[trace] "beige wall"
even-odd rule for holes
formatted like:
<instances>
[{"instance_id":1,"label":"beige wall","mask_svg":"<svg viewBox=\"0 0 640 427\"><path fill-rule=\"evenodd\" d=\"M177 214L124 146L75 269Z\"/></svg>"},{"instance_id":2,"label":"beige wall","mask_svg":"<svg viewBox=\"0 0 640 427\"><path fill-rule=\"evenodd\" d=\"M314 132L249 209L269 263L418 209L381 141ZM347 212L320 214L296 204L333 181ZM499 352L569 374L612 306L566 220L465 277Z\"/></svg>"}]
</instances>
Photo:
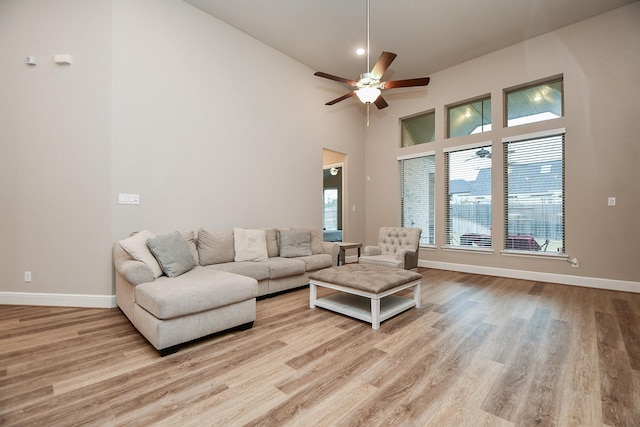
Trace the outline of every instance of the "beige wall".
<instances>
[{"instance_id":1,"label":"beige wall","mask_svg":"<svg viewBox=\"0 0 640 427\"><path fill-rule=\"evenodd\" d=\"M442 251L442 226L438 230L438 250L422 251L422 258L452 263L640 281L635 242L640 241L637 223L640 145L633 124L639 115L638 91L640 7L639 3L435 74L427 90L389 92L385 97L392 106L379 112L372 110L371 128L365 128L364 110L354 102L327 108L323 102L338 95L312 75L313 71L179 0L5 0L0 3L0 136L0 235L0 302L42 302L48 295L105 296L113 295L111 244L134 230L147 228L160 233L180 229L279 226L321 226L322 148L347 154L349 207L345 212L350 241L374 242L378 226L397 223L397 155L412 152L398 148L398 118L435 107L439 123L443 123L444 105L488 92L499 100L502 88L561 73L565 76L566 116L556 122L567 129L567 247L570 255L580 258L580 268L572 269L568 263ZM497 128L491 135L446 141L441 126L433 149L491 138L495 144L515 131ZM140 206L117 205L117 193L140 193ZM73 54L72 66L55 65L53 54ZM442 184L439 180L437 222L443 224ZM38 66L28 66L23 62L27 54L38 57ZM606 206L607 196L617 196L618 207ZM33 282L25 285L23 271L32 271ZM501 112L494 108L494 122L498 123ZM537 131L540 125L532 125L521 131ZM494 211L494 231L501 214ZM21 299L23 295L38 295L38 299ZM441 155L437 170L442 173Z\"/></svg>"},{"instance_id":2,"label":"beige wall","mask_svg":"<svg viewBox=\"0 0 640 427\"><path fill-rule=\"evenodd\" d=\"M0 2L0 128L0 233L2 240L0 247L0 291L84 294L110 294L112 289L110 256L111 230L110 150L111 50L111 2L106 0L88 2L73 0L39 1L8 0ZM54 54L72 54L73 65L55 65ZM38 62L35 66L26 65L25 59L27 55L36 57ZM24 271L32 271L32 283L24 284Z\"/></svg>"},{"instance_id":3,"label":"beige wall","mask_svg":"<svg viewBox=\"0 0 640 427\"><path fill-rule=\"evenodd\" d=\"M278 226L322 226L322 178L323 148L332 148L353 155L354 165L350 173L361 178L363 172L363 129L352 124L362 114L355 108L336 114L323 105L327 94L317 90L318 81L311 70L184 2L172 0L114 1L113 44L113 123L112 199L119 193L138 193L141 199L140 206L113 205L113 239L120 239L133 230L144 228L163 232L181 229ZM361 195L364 182L360 179L351 180Z\"/></svg>"},{"instance_id":4,"label":"beige wall","mask_svg":"<svg viewBox=\"0 0 640 427\"><path fill-rule=\"evenodd\" d=\"M640 148L636 123L640 114L640 81L640 2L462 64L432 75L430 85L422 90L388 92L385 96L391 106L372 118L366 141L366 174L372 178L366 184L367 213L366 243L374 243L379 226L398 224L398 203L388 203L398 199L397 156L435 149L437 162L436 213L436 248L421 250L422 263L430 262L526 271L640 282L640 268L637 246L640 236L637 213L640 209ZM566 246L569 256L579 258L580 268L572 268L567 261L503 256L498 249L492 255L444 250L444 164L442 148L492 140L494 157L493 190L493 231L495 243L503 240L502 190L500 162L502 138L513 135L566 127ZM564 74L565 117L553 121L506 129L502 127L502 89L559 74ZM444 126L446 105L488 93L492 95L493 132L446 140ZM436 142L403 149L399 148L399 118L432 109L436 111ZM617 207L607 207L608 196L617 197Z\"/></svg>"},{"instance_id":5,"label":"beige wall","mask_svg":"<svg viewBox=\"0 0 640 427\"><path fill-rule=\"evenodd\" d=\"M0 74L1 184L2 188L0 270L0 302L42 302L48 294L108 296L113 294L111 244L135 230L146 228L159 233L203 227L214 228L278 226L322 226L322 179L323 147L348 154L350 161L350 193L355 195L353 203L364 208L364 135L362 110L353 105L331 110L322 104L335 95L326 91L310 69L179 0L49 0L11 0L0 2ZM359 209L352 217L355 238L364 239L364 209ZM129 206L116 204L118 193L139 193L141 205ZM75 61L69 67L52 64L53 54L71 53ZM26 55L38 56L39 64L32 67L23 62ZM32 270L33 283L25 284L23 273Z\"/></svg>"}]
</instances>

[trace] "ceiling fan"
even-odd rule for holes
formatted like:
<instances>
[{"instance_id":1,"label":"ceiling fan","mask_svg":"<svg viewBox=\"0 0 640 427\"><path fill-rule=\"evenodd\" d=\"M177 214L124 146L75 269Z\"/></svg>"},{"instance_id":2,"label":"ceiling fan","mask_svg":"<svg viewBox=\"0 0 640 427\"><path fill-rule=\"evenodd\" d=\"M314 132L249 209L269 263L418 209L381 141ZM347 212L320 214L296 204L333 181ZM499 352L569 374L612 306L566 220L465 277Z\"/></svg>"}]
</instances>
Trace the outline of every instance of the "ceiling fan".
<instances>
[{"instance_id":1,"label":"ceiling fan","mask_svg":"<svg viewBox=\"0 0 640 427\"><path fill-rule=\"evenodd\" d=\"M474 153L474 155L464 161L467 161L479 158L482 159L491 159L492 157L491 152L483 147Z\"/></svg>"},{"instance_id":2,"label":"ceiling fan","mask_svg":"<svg viewBox=\"0 0 640 427\"><path fill-rule=\"evenodd\" d=\"M382 77L397 55L394 53L383 51L373 68L370 72L363 73L358 81L348 79L321 72L314 73L314 75L343 83L355 89L344 95L326 103L325 105L333 105L355 95L365 104L375 104L378 109L382 109L388 106L381 94L382 90L389 89L406 87L427 86L431 78L425 77L410 79L390 81L381 81ZM370 44L369 37L370 27L369 20L370 9L369 0L367 0L367 69L369 69L369 60Z\"/></svg>"}]
</instances>

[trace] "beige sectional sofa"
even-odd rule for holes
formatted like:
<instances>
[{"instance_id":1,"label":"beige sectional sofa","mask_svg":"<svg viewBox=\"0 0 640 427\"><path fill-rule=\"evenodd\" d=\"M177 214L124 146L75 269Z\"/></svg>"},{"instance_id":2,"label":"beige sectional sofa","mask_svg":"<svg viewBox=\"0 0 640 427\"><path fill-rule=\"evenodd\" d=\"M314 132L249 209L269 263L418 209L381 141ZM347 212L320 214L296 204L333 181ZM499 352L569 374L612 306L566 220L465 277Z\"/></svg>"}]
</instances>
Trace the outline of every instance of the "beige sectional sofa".
<instances>
[{"instance_id":1,"label":"beige sectional sofa","mask_svg":"<svg viewBox=\"0 0 640 427\"><path fill-rule=\"evenodd\" d=\"M145 338L163 355L173 353L183 343L218 332L234 328L242 329L251 328L256 317L256 298L270 296L283 291L307 285L312 272L336 265L339 249L335 243L323 242L321 229L252 229L234 228L233 230L215 231L200 229L196 235L192 232L176 232L158 236L145 230L115 243L113 247L113 256L116 273L116 297L118 306Z\"/></svg>"}]
</instances>

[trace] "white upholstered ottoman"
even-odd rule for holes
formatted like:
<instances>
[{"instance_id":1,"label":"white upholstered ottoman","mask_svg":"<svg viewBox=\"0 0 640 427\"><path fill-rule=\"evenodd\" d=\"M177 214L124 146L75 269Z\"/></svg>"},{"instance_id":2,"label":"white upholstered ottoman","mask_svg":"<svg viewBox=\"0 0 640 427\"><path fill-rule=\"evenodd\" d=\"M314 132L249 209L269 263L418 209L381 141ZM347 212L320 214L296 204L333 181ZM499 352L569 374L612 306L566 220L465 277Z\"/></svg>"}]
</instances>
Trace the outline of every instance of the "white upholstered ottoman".
<instances>
[{"instance_id":1,"label":"white upholstered ottoman","mask_svg":"<svg viewBox=\"0 0 640 427\"><path fill-rule=\"evenodd\" d=\"M349 264L341 266L329 268L317 271L310 275L310 308L320 307L371 323L373 329L380 329L380 323L412 307L420 308L420 287L422 280L422 275L416 272L398 268L369 264ZM317 286L341 291L323 298L317 298ZM392 294L409 288L413 289L413 299Z\"/></svg>"}]
</instances>

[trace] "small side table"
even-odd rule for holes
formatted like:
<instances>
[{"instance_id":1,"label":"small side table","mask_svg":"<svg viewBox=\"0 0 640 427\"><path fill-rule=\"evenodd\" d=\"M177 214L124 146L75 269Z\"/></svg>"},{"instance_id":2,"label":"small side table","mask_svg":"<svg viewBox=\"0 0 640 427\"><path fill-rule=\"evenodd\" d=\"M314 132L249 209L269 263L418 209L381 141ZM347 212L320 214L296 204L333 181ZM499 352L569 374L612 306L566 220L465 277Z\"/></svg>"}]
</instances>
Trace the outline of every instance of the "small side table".
<instances>
[{"instance_id":1,"label":"small side table","mask_svg":"<svg viewBox=\"0 0 640 427\"><path fill-rule=\"evenodd\" d=\"M359 258L361 254L362 243L342 242L336 242L340 248L337 264L339 266L345 264L346 256L346 249L357 249L358 257Z\"/></svg>"}]
</instances>

